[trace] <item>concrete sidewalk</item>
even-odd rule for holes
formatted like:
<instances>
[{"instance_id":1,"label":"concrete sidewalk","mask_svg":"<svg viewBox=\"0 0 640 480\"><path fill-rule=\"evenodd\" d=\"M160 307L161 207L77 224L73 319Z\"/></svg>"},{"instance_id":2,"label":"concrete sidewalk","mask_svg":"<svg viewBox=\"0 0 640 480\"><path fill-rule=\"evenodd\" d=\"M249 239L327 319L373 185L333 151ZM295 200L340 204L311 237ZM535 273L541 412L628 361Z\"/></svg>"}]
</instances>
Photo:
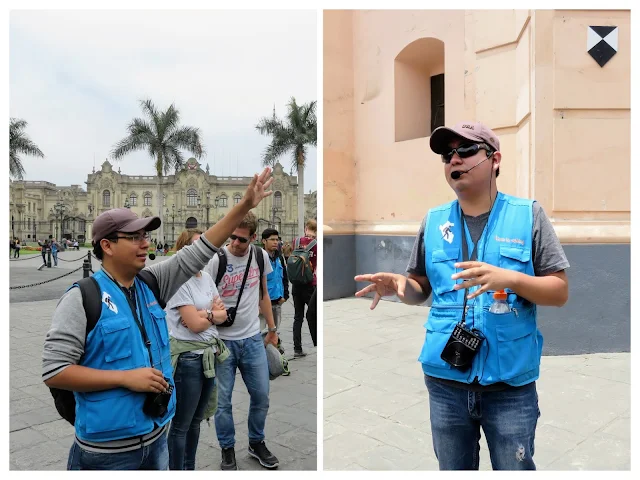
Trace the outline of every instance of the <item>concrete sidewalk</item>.
<instances>
[{"instance_id":1,"label":"concrete sidewalk","mask_svg":"<svg viewBox=\"0 0 640 480\"><path fill-rule=\"evenodd\" d=\"M74 439L74 428L59 417L49 390L42 382L42 348L45 335L50 326L52 313L57 303L60 292L83 274L78 273L57 281L28 289L12 291L10 316L10 470L66 470L69 449ZM305 358L289 362L291 376L279 378L271 382L270 407L265 430L267 447L280 459L280 470L316 470L317 433L317 355L305 322L302 329L303 348L308 354ZM263 470L258 463L247 454L247 414L249 406L249 396L239 373L233 393L234 417L236 428L236 456L240 470ZM219 470L220 454L213 420L210 427L203 421L196 463L197 470ZM38 272L29 262L11 264L11 283L19 285L65 273L70 267L65 266L56 271ZM292 325L293 321L293 307L291 298L283 307L281 337L288 356L293 356ZM32 301L43 296L51 298L55 296L55 300ZM25 296L29 296L33 299L27 302Z\"/></svg>"},{"instance_id":2,"label":"concrete sidewalk","mask_svg":"<svg viewBox=\"0 0 640 480\"><path fill-rule=\"evenodd\" d=\"M424 324L428 314L428 308L381 301L374 311L369 310L371 299L351 298L324 302L324 469L329 470L438 470L438 465L433 449L430 427L428 393L424 384L421 366L417 361L425 335ZM534 460L539 470L630 470L630 353L609 353L584 355L543 357L540 379L537 384L541 414L536 433ZM491 465L484 435L481 440L480 470L491 470Z\"/></svg>"}]
</instances>

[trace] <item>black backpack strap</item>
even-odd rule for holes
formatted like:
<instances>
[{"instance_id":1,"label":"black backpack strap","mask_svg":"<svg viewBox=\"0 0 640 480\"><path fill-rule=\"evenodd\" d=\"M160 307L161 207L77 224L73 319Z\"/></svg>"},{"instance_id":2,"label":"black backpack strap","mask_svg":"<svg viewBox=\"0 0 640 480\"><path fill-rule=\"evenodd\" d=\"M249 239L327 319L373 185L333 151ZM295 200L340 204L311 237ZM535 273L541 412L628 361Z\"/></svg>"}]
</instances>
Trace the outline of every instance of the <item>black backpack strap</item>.
<instances>
[{"instance_id":1,"label":"black backpack strap","mask_svg":"<svg viewBox=\"0 0 640 480\"><path fill-rule=\"evenodd\" d=\"M166 307L166 302L162 301L160 294L159 286L156 278L154 274L148 270L144 269L138 273L137 277L147 285L150 289L154 295L159 306L163 309Z\"/></svg>"},{"instance_id":2,"label":"black backpack strap","mask_svg":"<svg viewBox=\"0 0 640 480\"><path fill-rule=\"evenodd\" d=\"M219 262L217 274L215 280L215 284L217 288L222 279L226 270L227 264L227 257L223 246L218 251Z\"/></svg>"},{"instance_id":3,"label":"black backpack strap","mask_svg":"<svg viewBox=\"0 0 640 480\"><path fill-rule=\"evenodd\" d=\"M101 290L96 280L92 276L80 279L77 283L80 289L82 297L82 301L87 320L86 331L86 335L85 339L97 324L101 315L102 307Z\"/></svg>"},{"instance_id":4,"label":"black backpack strap","mask_svg":"<svg viewBox=\"0 0 640 480\"><path fill-rule=\"evenodd\" d=\"M264 293L263 290L262 278L264 271L264 257L263 250L264 249L253 246L251 247L255 249L255 253L257 262L259 267L260 281L260 298L262 299Z\"/></svg>"}]
</instances>

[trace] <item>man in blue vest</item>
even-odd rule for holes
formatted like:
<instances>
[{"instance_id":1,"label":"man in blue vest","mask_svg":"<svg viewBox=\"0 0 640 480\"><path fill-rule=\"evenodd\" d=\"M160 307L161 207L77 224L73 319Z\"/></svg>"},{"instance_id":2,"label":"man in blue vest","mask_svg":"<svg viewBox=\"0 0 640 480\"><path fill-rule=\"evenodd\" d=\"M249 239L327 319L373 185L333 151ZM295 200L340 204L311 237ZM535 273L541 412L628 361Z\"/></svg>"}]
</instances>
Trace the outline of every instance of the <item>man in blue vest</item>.
<instances>
[{"instance_id":1,"label":"man in blue vest","mask_svg":"<svg viewBox=\"0 0 640 480\"><path fill-rule=\"evenodd\" d=\"M484 431L494 470L532 470L535 432L539 412L535 381L539 376L543 339L537 328L536 305L563 306L568 298L568 283L565 271L569 264L551 223L538 203L498 192L496 183L501 163L500 143L495 133L481 123L464 121L451 128L440 127L432 132L430 148L443 158L445 179L456 194L457 200L431 209L423 221L414 245L406 276L388 273L355 276L355 280L373 282L355 295L375 294L371 309L375 308L382 296L396 295L402 302L413 305L422 304L432 294L432 304L426 324L426 336L420 356L430 402L430 416L434 448L441 470L478 469L480 428ZM494 293L505 289L508 306L506 313L489 313Z\"/></svg>"},{"instance_id":2,"label":"man in blue vest","mask_svg":"<svg viewBox=\"0 0 640 480\"><path fill-rule=\"evenodd\" d=\"M168 470L167 427L175 412L176 397L172 373L168 332L164 311L158 303L166 303L180 286L204 267L249 211L273 192L264 190L273 182L267 167L260 176L255 175L240 202L222 219L204 233L200 239L168 259L145 268L150 241L149 232L157 229L162 221L157 217L138 218L130 209L122 208L109 210L99 215L93 223L94 254L102 263L102 269L93 276L100 288L102 309L98 323L86 337L87 319L80 290L72 287L63 295L54 312L51 327L45 339L43 358L43 380L47 386L73 391L76 403L75 440L69 453L68 470ZM159 297L154 296L147 280L143 281L137 276L142 270L157 284ZM151 401L160 396L165 408L158 409Z\"/></svg>"},{"instance_id":3,"label":"man in blue vest","mask_svg":"<svg viewBox=\"0 0 640 480\"><path fill-rule=\"evenodd\" d=\"M268 254L273 271L267 275L267 286L275 324L278 331L281 323L281 305L285 303L289 297L289 283L286 269L286 265L279 246L281 243L278 231L272 228L267 228L262 233L262 242L265 250ZM263 332L266 327L266 320L261 314L260 318L261 324L260 328ZM285 352L280 344L278 347L283 354Z\"/></svg>"}]
</instances>

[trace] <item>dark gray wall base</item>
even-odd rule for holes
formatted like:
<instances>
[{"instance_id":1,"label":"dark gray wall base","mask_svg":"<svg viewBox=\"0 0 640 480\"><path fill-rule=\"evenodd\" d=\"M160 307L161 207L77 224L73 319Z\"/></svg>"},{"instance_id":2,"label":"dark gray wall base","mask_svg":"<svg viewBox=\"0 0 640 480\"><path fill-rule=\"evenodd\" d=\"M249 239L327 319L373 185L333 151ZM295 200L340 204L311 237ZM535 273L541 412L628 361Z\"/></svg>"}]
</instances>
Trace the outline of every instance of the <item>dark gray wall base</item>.
<instances>
[{"instance_id":1,"label":"dark gray wall base","mask_svg":"<svg viewBox=\"0 0 640 480\"><path fill-rule=\"evenodd\" d=\"M548 355L562 355L594 353L630 352L630 244L600 244L596 245L565 245L564 249L571 266L567 271L570 288L569 301L563 308L539 307L538 321L545 340L543 354ZM352 278L357 273L385 272L405 273L415 236L384 236L360 235L355 236L325 236L324 264L324 299L327 300L352 296L358 288L363 288L365 284L356 285Z\"/></svg>"},{"instance_id":2,"label":"dark gray wall base","mask_svg":"<svg viewBox=\"0 0 640 480\"><path fill-rule=\"evenodd\" d=\"M331 300L340 298L351 297L356 293L356 283L353 279L356 274L355 235L325 235L323 237L323 256L322 263L324 283L324 287L323 300Z\"/></svg>"}]
</instances>

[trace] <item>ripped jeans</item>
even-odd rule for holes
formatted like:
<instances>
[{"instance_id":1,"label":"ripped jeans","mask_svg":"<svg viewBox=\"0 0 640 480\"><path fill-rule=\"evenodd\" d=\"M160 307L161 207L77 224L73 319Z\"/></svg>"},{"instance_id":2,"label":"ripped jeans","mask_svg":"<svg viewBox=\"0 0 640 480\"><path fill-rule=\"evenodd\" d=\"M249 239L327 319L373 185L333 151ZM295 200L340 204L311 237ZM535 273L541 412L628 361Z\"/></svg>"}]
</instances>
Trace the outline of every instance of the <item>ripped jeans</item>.
<instances>
[{"instance_id":1,"label":"ripped jeans","mask_svg":"<svg viewBox=\"0 0 640 480\"><path fill-rule=\"evenodd\" d=\"M493 470L536 470L535 464L533 460L535 432L538 418L540 414L535 381L527 385L491 392L474 392L444 384L425 376L425 382L429 392L430 414L431 426L434 449L441 470L479 470L480 430L481 426L486 438Z\"/></svg>"}]
</instances>

